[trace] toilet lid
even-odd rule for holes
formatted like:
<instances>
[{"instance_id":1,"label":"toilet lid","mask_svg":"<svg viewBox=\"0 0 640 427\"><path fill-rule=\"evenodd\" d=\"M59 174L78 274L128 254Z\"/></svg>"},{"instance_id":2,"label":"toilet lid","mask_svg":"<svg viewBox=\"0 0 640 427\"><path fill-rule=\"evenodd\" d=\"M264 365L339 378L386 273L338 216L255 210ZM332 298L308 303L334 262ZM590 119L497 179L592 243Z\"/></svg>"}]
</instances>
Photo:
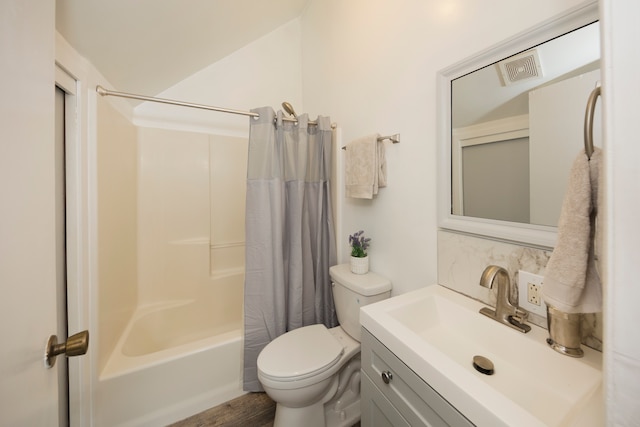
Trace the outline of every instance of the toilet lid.
<instances>
[{"instance_id":1,"label":"toilet lid","mask_svg":"<svg viewBox=\"0 0 640 427\"><path fill-rule=\"evenodd\" d=\"M258 368L262 374L273 379L283 381L293 381L309 377L326 370L337 363L344 352L343 347L324 325L319 324L304 327L291 331L280 336L267 345L259 355L257 362Z\"/></svg>"}]
</instances>

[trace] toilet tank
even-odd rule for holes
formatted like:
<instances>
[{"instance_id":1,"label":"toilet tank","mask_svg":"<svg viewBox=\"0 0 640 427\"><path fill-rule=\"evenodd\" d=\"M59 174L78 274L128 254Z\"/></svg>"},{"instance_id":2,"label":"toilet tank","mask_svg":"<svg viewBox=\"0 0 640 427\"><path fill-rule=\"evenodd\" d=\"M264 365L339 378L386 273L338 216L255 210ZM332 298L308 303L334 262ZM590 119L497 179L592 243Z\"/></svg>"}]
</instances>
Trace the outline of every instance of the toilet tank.
<instances>
[{"instance_id":1,"label":"toilet tank","mask_svg":"<svg viewBox=\"0 0 640 427\"><path fill-rule=\"evenodd\" d=\"M349 264L341 264L330 267L330 275L332 282L333 299L335 304L338 321L343 329L353 338L359 342L361 338L360 311L360 307L389 298L392 286L390 280L373 272L369 272L365 274L355 274L351 272Z\"/></svg>"}]
</instances>

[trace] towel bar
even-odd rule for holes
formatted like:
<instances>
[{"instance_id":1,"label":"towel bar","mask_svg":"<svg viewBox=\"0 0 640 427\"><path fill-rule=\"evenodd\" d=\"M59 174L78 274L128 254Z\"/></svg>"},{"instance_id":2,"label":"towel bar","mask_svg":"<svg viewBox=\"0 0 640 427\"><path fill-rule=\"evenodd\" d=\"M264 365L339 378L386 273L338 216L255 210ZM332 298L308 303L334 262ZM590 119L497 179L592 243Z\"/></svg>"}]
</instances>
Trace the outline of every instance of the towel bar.
<instances>
[{"instance_id":1,"label":"towel bar","mask_svg":"<svg viewBox=\"0 0 640 427\"><path fill-rule=\"evenodd\" d=\"M584 130L584 140L585 152L589 160L591 159L591 156L594 150L593 139L593 123L596 103L597 99L601 94L601 87L597 86L591 93L588 99L585 115Z\"/></svg>"},{"instance_id":2,"label":"towel bar","mask_svg":"<svg viewBox=\"0 0 640 427\"><path fill-rule=\"evenodd\" d=\"M391 142L395 144L400 142L400 134L392 134L394 135L382 136L377 138L378 141L390 140ZM342 150L346 150L346 146L344 146L343 145Z\"/></svg>"}]
</instances>

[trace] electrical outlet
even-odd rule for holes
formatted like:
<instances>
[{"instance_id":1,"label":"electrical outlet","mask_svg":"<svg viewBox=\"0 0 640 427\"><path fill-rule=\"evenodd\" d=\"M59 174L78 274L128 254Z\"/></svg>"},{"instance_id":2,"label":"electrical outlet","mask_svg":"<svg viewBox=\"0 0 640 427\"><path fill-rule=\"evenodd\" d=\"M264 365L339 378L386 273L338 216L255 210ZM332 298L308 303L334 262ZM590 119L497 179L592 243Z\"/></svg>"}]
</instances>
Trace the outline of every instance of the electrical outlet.
<instances>
[{"instance_id":1,"label":"electrical outlet","mask_svg":"<svg viewBox=\"0 0 640 427\"><path fill-rule=\"evenodd\" d=\"M532 304L540 306L541 305L540 290L539 286L536 284L530 282L528 283L527 284L527 301Z\"/></svg>"},{"instance_id":2,"label":"electrical outlet","mask_svg":"<svg viewBox=\"0 0 640 427\"><path fill-rule=\"evenodd\" d=\"M538 275L521 270L519 271L518 284L519 306L524 309L530 312L546 318L546 305L542 298L543 276Z\"/></svg>"}]
</instances>

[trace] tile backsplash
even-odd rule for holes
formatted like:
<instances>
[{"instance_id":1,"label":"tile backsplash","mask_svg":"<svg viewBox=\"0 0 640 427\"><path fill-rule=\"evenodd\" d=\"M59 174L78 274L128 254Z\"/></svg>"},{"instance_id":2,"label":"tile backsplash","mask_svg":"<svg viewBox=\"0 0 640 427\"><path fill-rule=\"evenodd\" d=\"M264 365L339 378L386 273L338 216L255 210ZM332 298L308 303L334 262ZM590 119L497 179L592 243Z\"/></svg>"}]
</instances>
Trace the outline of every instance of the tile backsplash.
<instances>
[{"instance_id":1,"label":"tile backsplash","mask_svg":"<svg viewBox=\"0 0 640 427\"><path fill-rule=\"evenodd\" d=\"M484 288L479 285L479 280L484 269L489 265L497 265L507 270L512 282L517 285L518 281L518 270L524 270L535 274L544 275L545 269L552 252L550 251L465 235L443 230L438 230L438 283L472 298L495 307L496 299L496 290ZM602 352L602 336L603 332L602 313L582 315L582 340L583 344ZM530 314L529 322L547 329L546 319L535 314ZM511 301L517 301L517 286L512 286Z\"/></svg>"}]
</instances>

